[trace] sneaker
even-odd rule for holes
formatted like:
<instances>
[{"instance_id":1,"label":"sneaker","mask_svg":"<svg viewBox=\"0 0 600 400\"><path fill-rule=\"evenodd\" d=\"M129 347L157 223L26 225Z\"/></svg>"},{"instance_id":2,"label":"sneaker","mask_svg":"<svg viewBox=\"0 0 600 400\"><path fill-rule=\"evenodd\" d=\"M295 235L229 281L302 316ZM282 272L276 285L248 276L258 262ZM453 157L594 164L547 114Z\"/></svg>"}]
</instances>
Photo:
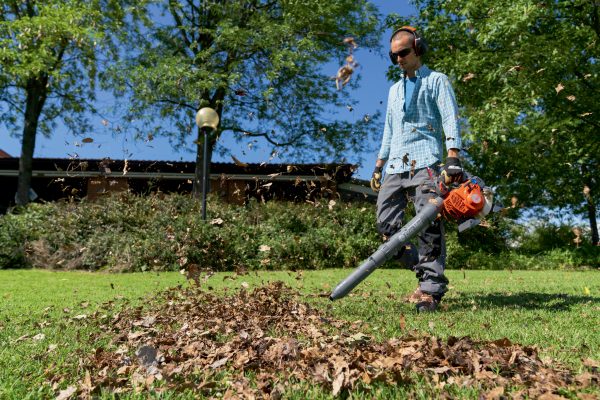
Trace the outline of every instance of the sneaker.
<instances>
[{"instance_id":1,"label":"sneaker","mask_svg":"<svg viewBox=\"0 0 600 400\"><path fill-rule=\"evenodd\" d=\"M425 295L422 301L416 304L416 311L419 313L435 312L437 309L439 302L439 300L430 295Z\"/></svg>"}]
</instances>

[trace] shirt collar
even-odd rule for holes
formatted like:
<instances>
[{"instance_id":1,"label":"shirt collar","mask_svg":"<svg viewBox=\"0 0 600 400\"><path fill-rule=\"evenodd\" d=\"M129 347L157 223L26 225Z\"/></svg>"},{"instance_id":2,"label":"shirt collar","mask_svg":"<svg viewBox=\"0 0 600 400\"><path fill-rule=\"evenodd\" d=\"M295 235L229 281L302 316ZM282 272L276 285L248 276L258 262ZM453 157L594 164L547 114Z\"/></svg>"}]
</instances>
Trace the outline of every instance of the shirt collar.
<instances>
[{"instance_id":1,"label":"shirt collar","mask_svg":"<svg viewBox=\"0 0 600 400\"><path fill-rule=\"evenodd\" d=\"M431 70L424 64L420 66L415 72L417 78L422 78L422 77L427 75L427 73ZM401 70L401 77L403 78L407 77L405 71L403 70Z\"/></svg>"}]
</instances>

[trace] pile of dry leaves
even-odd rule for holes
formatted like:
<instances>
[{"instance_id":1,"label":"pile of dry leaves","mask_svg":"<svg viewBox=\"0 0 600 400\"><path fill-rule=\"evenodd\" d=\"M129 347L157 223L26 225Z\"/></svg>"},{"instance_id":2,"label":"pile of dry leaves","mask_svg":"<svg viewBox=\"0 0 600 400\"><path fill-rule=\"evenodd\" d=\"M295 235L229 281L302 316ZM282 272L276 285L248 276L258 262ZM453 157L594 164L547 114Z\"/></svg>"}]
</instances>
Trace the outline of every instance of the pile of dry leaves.
<instances>
[{"instance_id":1,"label":"pile of dry leaves","mask_svg":"<svg viewBox=\"0 0 600 400\"><path fill-rule=\"evenodd\" d=\"M319 384L336 395L348 390L367 390L372 382L382 382L396 385L410 385L415 376L426 380L443 395L450 385L476 387L484 398L558 398L559 389L579 392L582 399L591 396L580 391L591 385L598 385L599 376L598 365L590 360L586 363L589 371L576 377L572 372L540 360L535 348L518 346L505 339L489 342L477 342L468 338L450 338L446 341L431 337L401 337L378 343L361 333L359 324L324 318L318 311L299 301L297 294L279 282L250 291L243 289L234 295L221 297L196 289L166 291L151 307L124 310L112 316L98 317L102 323L103 335L112 341L106 348L99 348L81 365L87 372L76 391L85 396L103 389L118 392L173 389L178 390L191 389L208 396L218 393L225 398L281 398L285 391L284 384L289 378Z\"/></svg>"}]
</instances>

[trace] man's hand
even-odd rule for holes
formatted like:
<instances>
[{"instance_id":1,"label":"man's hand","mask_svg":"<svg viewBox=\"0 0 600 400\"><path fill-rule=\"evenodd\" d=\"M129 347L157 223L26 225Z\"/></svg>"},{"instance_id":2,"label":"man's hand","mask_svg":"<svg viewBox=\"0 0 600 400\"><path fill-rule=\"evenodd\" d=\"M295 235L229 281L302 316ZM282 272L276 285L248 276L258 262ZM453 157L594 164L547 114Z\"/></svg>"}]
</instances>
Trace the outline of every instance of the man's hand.
<instances>
[{"instance_id":1,"label":"man's hand","mask_svg":"<svg viewBox=\"0 0 600 400\"><path fill-rule=\"evenodd\" d=\"M445 165L443 166L442 173L445 177L446 184L458 182L462 182L464 172L461 163L460 159L457 157L447 157Z\"/></svg>"},{"instance_id":2,"label":"man's hand","mask_svg":"<svg viewBox=\"0 0 600 400\"><path fill-rule=\"evenodd\" d=\"M372 175L371 182L370 180L370 185L373 191L377 192L379 191L381 187L382 171L382 167L380 167L376 166Z\"/></svg>"}]
</instances>

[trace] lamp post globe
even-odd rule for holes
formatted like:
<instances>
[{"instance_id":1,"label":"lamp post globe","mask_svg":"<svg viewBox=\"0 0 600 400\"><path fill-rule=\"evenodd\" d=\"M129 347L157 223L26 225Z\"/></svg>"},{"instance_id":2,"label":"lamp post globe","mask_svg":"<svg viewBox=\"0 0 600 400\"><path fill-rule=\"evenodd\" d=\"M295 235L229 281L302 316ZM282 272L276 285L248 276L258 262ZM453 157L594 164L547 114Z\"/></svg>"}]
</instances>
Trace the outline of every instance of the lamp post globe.
<instances>
[{"instance_id":1,"label":"lamp post globe","mask_svg":"<svg viewBox=\"0 0 600 400\"><path fill-rule=\"evenodd\" d=\"M206 221L206 202L208 186L208 179L209 175L208 170L209 166L208 159L208 130L216 131L219 121L219 117L217 112L213 109L209 107L204 107L197 112L195 119L197 125L203 133L203 163L202 186L202 219Z\"/></svg>"},{"instance_id":2,"label":"lamp post globe","mask_svg":"<svg viewBox=\"0 0 600 400\"><path fill-rule=\"evenodd\" d=\"M201 129L205 128L209 128L214 131L217 127L219 122L219 117L217 112L213 109L209 107L204 107L197 112L195 119L197 124Z\"/></svg>"}]
</instances>

